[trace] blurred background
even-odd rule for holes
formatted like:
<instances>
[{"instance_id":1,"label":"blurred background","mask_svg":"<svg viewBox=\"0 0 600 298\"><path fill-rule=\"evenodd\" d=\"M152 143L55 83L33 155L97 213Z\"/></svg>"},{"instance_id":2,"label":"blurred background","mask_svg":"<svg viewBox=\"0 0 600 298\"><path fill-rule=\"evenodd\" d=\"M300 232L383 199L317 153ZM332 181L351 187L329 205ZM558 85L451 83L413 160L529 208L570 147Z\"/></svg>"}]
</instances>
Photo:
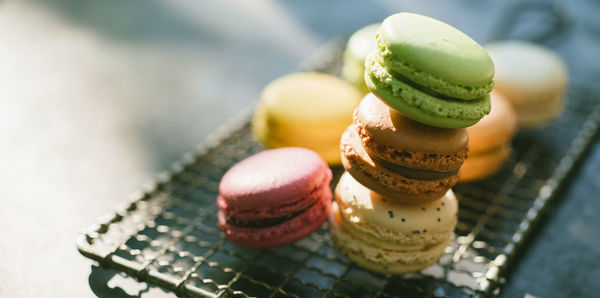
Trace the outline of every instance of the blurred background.
<instances>
[{"instance_id":1,"label":"blurred background","mask_svg":"<svg viewBox=\"0 0 600 298\"><path fill-rule=\"evenodd\" d=\"M77 253L75 241L79 233L124 200L129 193L190 150L225 121L253 104L265 84L282 75L295 71L300 63L332 38L345 38L362 26L383 20L388 15L402 11L421 13L450 23L483 44L504 29L497 26L512 1L344 1L178 1L145 0L141 1L83 1L79 0L19 1L0 1L0 202L0 297L71 297L143 295L148 297L170 295L158 289L117 278L98 268L92 273L91 262ZM577 268L536 278L535 267L554 272L548 263L587 264L600 261L600 239L588 235L600 229L600 221L594 214L600 210L598 203L586 207L570 200L564 213L587 209L573 229L568 213L557 216L536 241L533 251L525 256L528 265L519 266L503 291L507 297L530 295L544 297L591 293L580 289L599 289L600 271L596 267L580 273ZM600 74L600 2L592 0L555 2L571 21L565 30L543 42L566 59L572 80L592 85ZM578 182L567 195L577 198L592 196L599 191L600 150L596 144L586 166L575 178ZM535 250L547 251L561 245L545 239L544 232L554 236L553 225L573 234L570 245L584 253L571 252L571 258L557 261L553 254L537 256ZM525 37L549 25L543 16L530 15L510 35Z\"/></svg>"}]
</instances>

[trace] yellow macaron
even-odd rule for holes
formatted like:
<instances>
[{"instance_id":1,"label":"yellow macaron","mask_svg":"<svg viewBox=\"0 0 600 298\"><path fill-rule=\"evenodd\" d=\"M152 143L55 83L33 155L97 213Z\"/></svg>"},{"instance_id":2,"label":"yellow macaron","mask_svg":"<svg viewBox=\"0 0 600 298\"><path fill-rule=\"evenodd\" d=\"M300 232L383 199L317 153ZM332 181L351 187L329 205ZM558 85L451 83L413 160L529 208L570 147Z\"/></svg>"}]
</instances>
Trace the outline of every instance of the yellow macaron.
<instances>
[{"instance_id":1,"label":"yellow macaron","mask_svg":"<svg viewBox=\"0 0 600 298\"><path fill-rule=\"evenodd\" d=\"M491 112L476 124L467 128L469 136L469 156L464 162L460 170L459 181L464 182L478 180L490 176L500 169L509 155L510 151L510 144L517 128L517 116L511 104L501 95L497 91L492 91L490 95L492 106Z\"/></svg>"},{"instance_id":2,"label":"yellow macaron","mask_svg":"<svg viewBox=\"0 0 600 298\"><path fill-rule=\"evenodd\" d=\"M328 163L332 165L341 163L339 149L339 141L345 128L352 123L352 113L362 98L361 92L356 88L347 82L334 76L320 73L308 73L290 74L275 80L265 87L256 108L252 123L254 137L269 148L286 147L290 146L303 147L316 151Z\"/></svg>"},{"instance_id":3,"label":"yellow macaron","mask_svg":"<svg viewBox=\"0 0 600 298\"><path fill-rule=\"evenodd\" d=\"M560 57L549 49L532 43L521 41L503 41L489 44L485 47L494 63L496 72L494 77L495 85L494 89L506 97L513 105L517 114L519 126L525 128L532 128L541 126L550 122L561 114L564 104L564 93L567 86L568 76L566 65Z\"/></svg>"}]
</instances>

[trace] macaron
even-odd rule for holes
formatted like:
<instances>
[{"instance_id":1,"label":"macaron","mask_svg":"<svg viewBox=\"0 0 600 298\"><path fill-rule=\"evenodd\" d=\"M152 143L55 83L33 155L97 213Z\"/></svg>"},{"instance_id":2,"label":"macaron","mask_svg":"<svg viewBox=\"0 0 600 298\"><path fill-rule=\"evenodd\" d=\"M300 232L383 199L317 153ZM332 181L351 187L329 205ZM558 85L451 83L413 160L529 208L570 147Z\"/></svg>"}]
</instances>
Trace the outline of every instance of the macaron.
<instances>
[{"instance_id":1,"label":"macaron","mask_svg":"<svg viewBox=\"0 0 600 298\"><path fill-rule=\"evenodd\" d=\"M366 94L366 93L370 92L365 83L364 79L365 61L367 54L375 48L375 36L380 24L378 23L366 26L355 32L348 40L343 56L343 64L341 74L342 78L346 80L361 90Z\"/></svg>"},{"instance_id":2,"label":"macaron","mask_svg":"<svg viewBox=\"0 0 600 298\"><path fill-rule=\"evenodd\" d=\"M458 180L458 171L468 154L468 135L466 129L444 129L425 125L407 118L387 105L373 94L367 94L355 110L353 125L349 126L343 135L340 144L344 168L357 180L362 184L376 192L391 199L414 204L435 200L443 196Z\"/></svg>"},{"instance_id":3,"label":"macaron","mask_svg":"<svg viewBox=\"0 0 600 298\"><path fill-rule=\"evenodd\" d=\"M332 172L324 161L315 152L302 148L289 147L263 151L240 162L227 171L219 185L219 195L217 199L218 210L218 226L232 243L245 247L261 249L280 246L294 242L307 236L320 227L323 222L327 219L331 204L332 193L329 184L332 178Z\"/></svg>"},{"instance_id":4,"label":"macaron","mask_svg":"<svg viewBox=\"0 0 600 298\"><path fill-rule=\"evenodd\" d=\"M369 89L389 105L411 119L432 126L446 128L458 128L467 127L474 124L490 111L489 93L493 86L494 65L486 52L480 45L465 34L446 23L421 15L409 13L399 13L388 17L382 23L376 35L376 49L369 53L366 59L365 81Z\"/></svg>"},{"instance_id":5,"label":"macaron","mask_svg":"<svg viewBox=\"0 0 600 298\"><path fill-rule=\"evenodd\" d=\"M342 79L330 75L318 73L295 73L277 79L265 87L256 108L252 123L254 138L269 148L290 147L302 147L310 149L318 153L330 165L340 164L340 159L338 146L340 137L344 130L352 121L352 111L359 103L363 95L358 89Z\"/></svg>"},{"instance_id":6,"label":"macaron","mask_svg":"<svg viewBox=\"0 0 600 298\"><path fill-rule=\"evenodd\" d=\"M490 95L491 96L492 108L491 112L475 125L467 128L469 135L469 156L462 165L459 181L464 182L477 180L485 178L495 173L502 167L510 152L510 143L517 129L517 116L511 104L501 95L497 91L492 91Z\"/></svg>"},{"instance_id":7,"label":"macaron","mask_svg":"<svg viewBox=\"0 0 600 298\"><path fill-rule=\"evenodd\" d=\"M568 79L567 69L562 59L548 48L528 42L522 41L503 41L489 44L485 46L496 66L496 72L494 77L496 90L512 103L516 111L519 126L523 128L532 128L542 126L551 122L561 114L564 104L564 95Z\"/></svg>"},{"instance_id":8,"label":"macaron","mask_svg":"<svg viewBox=\"0 0 600 298\"><path fill-rule=\"evenodd\" d=\"M439 200L422 204L414 205L403 204L380 195L363 186L347 173L343 173L335 191L335 200L329 220L332 240L335 247L354 263L369 270L386 274L399 274L421 270L435 263L443 254L452 237L457 221L457 201L452 191L447 191Z\"/></svg>"}]
</instances>

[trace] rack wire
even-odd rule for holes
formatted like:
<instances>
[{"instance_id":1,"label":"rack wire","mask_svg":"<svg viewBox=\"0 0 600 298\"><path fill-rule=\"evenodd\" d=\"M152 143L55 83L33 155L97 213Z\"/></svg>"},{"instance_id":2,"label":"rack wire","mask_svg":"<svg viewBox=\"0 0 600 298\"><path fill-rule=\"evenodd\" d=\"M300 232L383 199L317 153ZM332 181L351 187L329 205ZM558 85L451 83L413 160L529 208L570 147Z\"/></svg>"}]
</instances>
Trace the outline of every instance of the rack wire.
<instances>
[{"instance_id":1,"label":"rack wire","mask_svg":"<svg viewBox=\"0 0 600 298\"><path fill-rule=\"evenodd\" d=\"M559 119L544 129L519 132L513 140L511 155L500 172L483 181L455 186L454 190L460 202L459 219L454 238L437 264L417 273L394 276L377 274L354 266L332 246L326 223L309 237L287 246L266 250L255 250L240 248L228 242L216 225L218 184L223 174L234 164L263 149L251 137L250 110L223 127L194 152L186 154L166 172L162 173L129 201L88 229L78 240L78 249L85 256L117 270L184 296L197 297L253 296L266 297L390 297L486 296L498 294L508 266L531 232L541 213L582 157L597 133L600 120L600 93L584 86L572 85L568 91L566 109ZM344 42L332 42L304 64L300 68L332 73L339 69ZM343 169L334 167L334 172L338 177Z\"/></svg>"}]
</instances>

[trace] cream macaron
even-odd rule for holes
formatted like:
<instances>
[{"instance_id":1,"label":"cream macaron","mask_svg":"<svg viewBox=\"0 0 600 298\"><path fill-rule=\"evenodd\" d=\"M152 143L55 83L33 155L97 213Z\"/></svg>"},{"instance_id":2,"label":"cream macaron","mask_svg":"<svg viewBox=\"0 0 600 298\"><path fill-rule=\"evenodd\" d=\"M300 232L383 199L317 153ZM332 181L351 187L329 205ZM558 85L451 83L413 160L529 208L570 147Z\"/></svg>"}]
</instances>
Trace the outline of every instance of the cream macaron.
<instances>
[{"instance_id":1,"label":"cream macaron","mask_svg":"<svg viewBox=\"0 0 600 298\"><path fill-rule=\"evenodd\" d=\"M508 99L516 109L519 127L530 128L541 126L550 122L561 114L564 104L564 95L568 80L568 75L566 65L560 57L549 49L532 43L521 41L503 41L488 44L484 46L494 63L496 72L494 77L495 85L494 89Z\"/></svg>"},{"instance_id":2,"label":"cream macaron","mask_svg":"<svg viewBox=\"0 0 600 298\"><path fill-rule=\"evenodd\" d=\"M340 179L335 191L335 200L330 218L331 237L334 244L348 259L360 266L373 271L388 274L399 274L421 270L435 263L443 254L452 237L457 221L457 201L451 189L437 201L421 204L404 204L381 196L360 184L349 173L344 173Z\"/></svg>"}]
</instances>

